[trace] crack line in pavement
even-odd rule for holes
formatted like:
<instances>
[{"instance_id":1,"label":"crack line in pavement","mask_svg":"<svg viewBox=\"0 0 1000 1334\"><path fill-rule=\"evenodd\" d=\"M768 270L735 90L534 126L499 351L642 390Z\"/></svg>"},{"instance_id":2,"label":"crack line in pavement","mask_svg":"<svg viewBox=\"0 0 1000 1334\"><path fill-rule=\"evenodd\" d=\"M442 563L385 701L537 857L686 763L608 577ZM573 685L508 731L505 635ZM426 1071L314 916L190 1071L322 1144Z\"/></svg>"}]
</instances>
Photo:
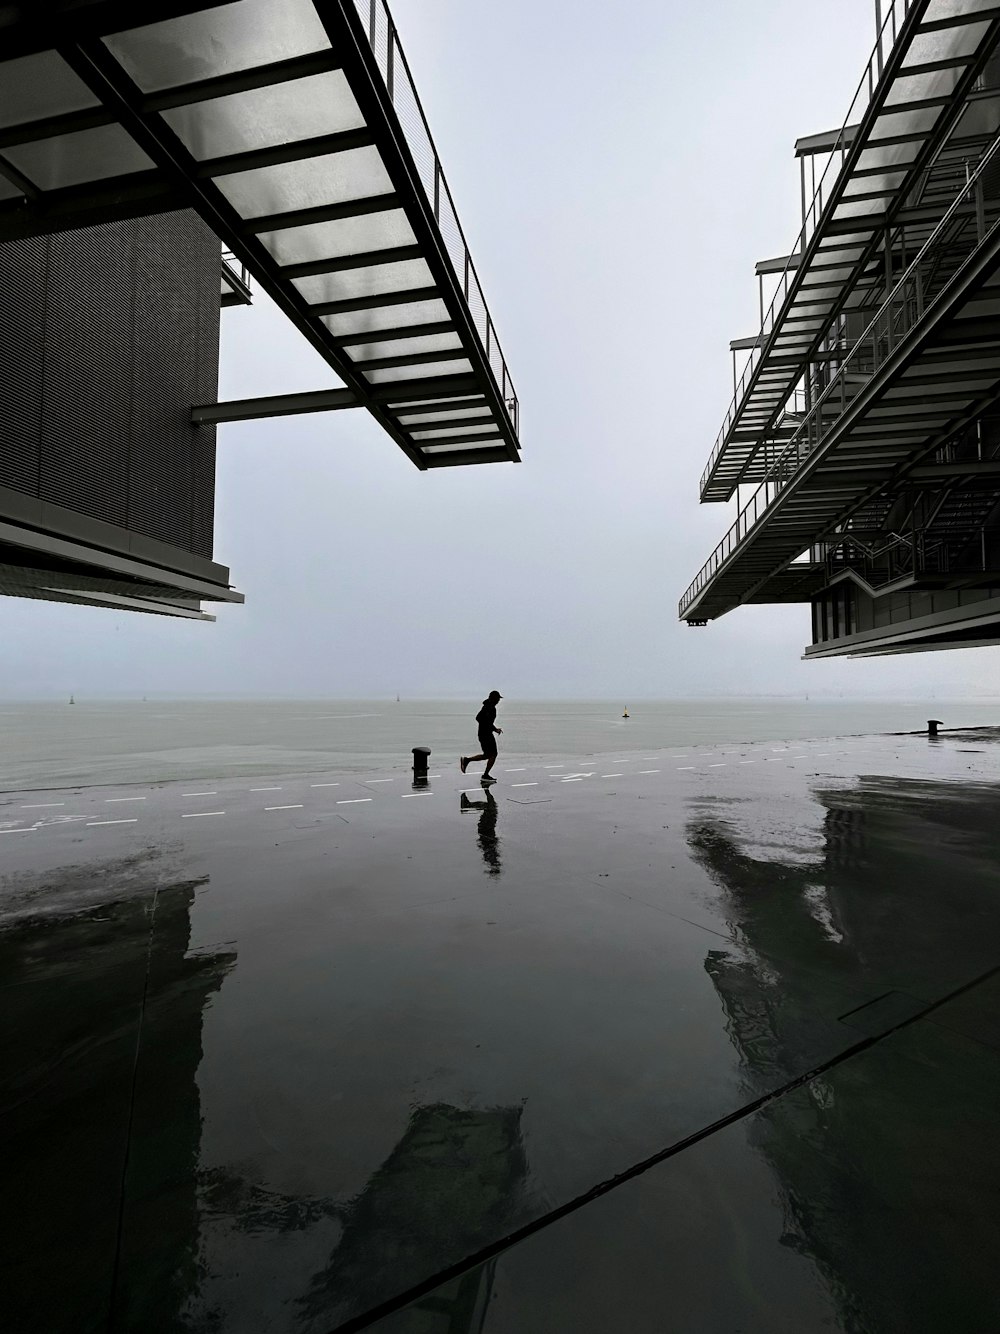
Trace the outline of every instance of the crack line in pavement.
<instances>
[{"instance_id":1,"label":"crack line in pavement","mask_svg":"<svg viewBox=\"0 0 1000 1334\"><path fill-rule=\"evenodd\" d=\"M691 1147L754 1114L770 1103L781 1098L874 1046L899 1031L910 1026L951 1001L1000 974L999 964L897 1023L882 1033L866 1037L808 1071L646 1158L498 1240L486 1246L364 1313L334 1327L328 1334L355 1334L433 1291L444 1283L457 1278L587 1205Z\"/></svg>"}]
</instances>

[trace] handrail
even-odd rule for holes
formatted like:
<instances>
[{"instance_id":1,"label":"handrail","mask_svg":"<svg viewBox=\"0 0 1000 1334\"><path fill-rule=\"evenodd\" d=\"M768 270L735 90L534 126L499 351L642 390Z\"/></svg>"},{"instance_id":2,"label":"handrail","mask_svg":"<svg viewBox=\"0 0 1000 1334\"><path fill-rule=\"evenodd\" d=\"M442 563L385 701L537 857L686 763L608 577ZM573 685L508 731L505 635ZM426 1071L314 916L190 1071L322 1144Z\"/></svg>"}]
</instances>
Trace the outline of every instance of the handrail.
<instances>
[{"instance_id":1,"label":"handrail","mask_svg":"<svg viewBox=\"0 0 1000 1334\"><path fill-rule=\"evenodd\" d=\"M793 258L800 260L816 231L831 190L843 165L848 145L845 141L848 130L856 128L855 121L861 118L871 102L888 54L894 45L903 21L917 0L890 0L889 9L878 33L875 45L836 140L830 151L801 228L789 253L767 312L762 320L757 342L750 354L725 419L700 480L700 489L703 493L713 470L727 444L729 435L749 388L749 381L763 356L763 342L778 325L778 302L783 309L794 275L800 266L789 267ZM838 169L828 183L826 177L839 152L840 160ZM891 23L891 42L883 49L883 40ZM902 11L899 25L896 20L898 8ZM867 87L867 96L859 102ZM828 192L824 201L824 185Z\"/></svg>"},{"instance_id":2,"label":"handrail","mask_svg":"<svg viewBox=\"0 0 1000 1334\"><path fill-rule=\"evenodd\" d=\"M838 369L786 445L680 601L679 608L681 617L722 564L763 517L805 460L812 455L847 410L846 379L849 369L856 375L858 355L871 343L873 368L863 381L869 384L881 367L878 355L880 322L884 322L884 332L888 356L894 349L894 341L923 319L948 289L949 283L925 307L919 267L939 241L962 204L975 191L984 172L1000 152L1000 136L998 132L977 166L912 261L891 290L871 321L848 352ZM966 262L1000 226L999 217L971 246ZM824 422L823 409L839 387L841 408ZM912 284L913 307L917 316L908 326L905 322L910 305L906 288ZM904 327L898 330L893 316L901 310ZM808 447L802 452L803 439ZM899 303L901 289L903 301Z\"/></svg>"},{"instance_id":3,"label":"handrail","mask_svg":"<svg viewBox=\"0 0 1000 1334\"><path fill-rule=\"evenodd\" d=\"M498 386L516 438L518 433L519 404L469 249L407 61L398 39L397 30L385 0L353 0L415 164L422 188L436 220L457 280L463 292L488 365Z\"/></svg>"}]
</instances>

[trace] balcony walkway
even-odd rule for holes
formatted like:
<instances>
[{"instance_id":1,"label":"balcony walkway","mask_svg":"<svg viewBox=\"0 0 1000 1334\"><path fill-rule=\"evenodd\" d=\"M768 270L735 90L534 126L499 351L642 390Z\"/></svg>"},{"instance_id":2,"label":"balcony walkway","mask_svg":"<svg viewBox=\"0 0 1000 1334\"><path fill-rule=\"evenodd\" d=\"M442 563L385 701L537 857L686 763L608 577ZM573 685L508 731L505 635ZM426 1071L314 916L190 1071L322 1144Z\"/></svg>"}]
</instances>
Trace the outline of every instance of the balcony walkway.
<instances>
[{"instance_id":1,"label":"balcony walkway","mask_svg":"<svg viewBox=\"0 0 1000 1334\"><path fill-rule=\"evenodd\" d=\"M751 341L750 357L700 483L702 501L729 501L739 485L761 482L788 432L784 418L788 401L831 324L859 282L884 279L886 228L904 221L911 254L940 216L940 182L927 171L943 142L961 120L958 138L970 145L996 129L987 110L969 99L1000 31L1000 6L987 0L964 0L960 7L943 0L895 0L888 8L880 36L840 132L799 141L799 156L810 161L814 191L799 234L778 279L777 289L757 337ZM827 155L815 185L817 155ZM807 197L803 171L803 204Z\"/></svg>"},{"instance_id":2,"label":"balcony walkway","mask_svg":"<svg viewBox=\"0 0 1000 1334\"><path fill-rule=\"evenodd\" d=\"M44 5L16 8L5 29L0 82L0 241L183 208L194 208L418 468L519 459L517 398L389 12L381 0L245 0L221 5L157 0L142 6L143 26L135 26L135 5L94 2L68 10Z\"/></svg>"},{"instance_id":3,"label":"balcony walkway","mask_svg":"<svg viewBox=\"0 0 1000 1334\"><path fill-rule=\"evenodd\" d=\"M1000 336L995 313L1000 307L1000 200L985 201L980 187L1000 158L1000 133L971 178L845 359L681 600L681 619L700 624L755 598L803 552L830 535L854 513L979 414L1000 393ZM928 280L942 270L949 275L942 289L929 299Z\"/></svg>"}]
</instances>

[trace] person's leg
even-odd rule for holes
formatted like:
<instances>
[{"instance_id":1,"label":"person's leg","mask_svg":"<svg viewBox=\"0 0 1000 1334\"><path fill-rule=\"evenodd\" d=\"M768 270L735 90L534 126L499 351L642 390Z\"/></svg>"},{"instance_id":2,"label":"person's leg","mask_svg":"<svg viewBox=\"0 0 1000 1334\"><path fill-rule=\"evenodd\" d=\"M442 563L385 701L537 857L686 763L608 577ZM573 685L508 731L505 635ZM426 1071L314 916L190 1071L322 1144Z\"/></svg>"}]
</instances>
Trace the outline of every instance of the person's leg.
<instances>
[{"instance_id":1,"label":"person's leg","mask_svg":"<svg viewBox=\"0 0 1000 1334\"><path fill-rule=\"evenodd\" d=\"M494 750L492 753L484 756L487 761L483 776L484 778L490 776L492 768L497 758L497 751Z\"/></svg>"},{"instance_id":2,"label":"person's leg","mask_svg":"<svg viewBox=\"0 0 1000 1334\"><path fill-rule=\"evenodd\" d=\"M473 756L463 757L465 765L485 759L488 757L483 753ZM463 766L463 773L465 770Z\"/></svg>"}]
</instances>

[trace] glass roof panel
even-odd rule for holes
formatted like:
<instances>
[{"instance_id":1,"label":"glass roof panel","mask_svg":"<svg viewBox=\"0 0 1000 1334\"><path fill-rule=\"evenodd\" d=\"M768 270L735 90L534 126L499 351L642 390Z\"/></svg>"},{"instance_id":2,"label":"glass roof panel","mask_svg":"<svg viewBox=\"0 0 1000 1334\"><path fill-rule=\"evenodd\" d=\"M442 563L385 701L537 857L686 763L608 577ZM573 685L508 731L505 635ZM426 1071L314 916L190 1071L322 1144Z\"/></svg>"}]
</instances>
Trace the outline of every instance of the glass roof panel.
<instances>
[{"instance_id":1,"label":"glass roof panel","mask_svg":"<svg viewBox=\"0 0 1000 1334\"><path fill-rule=\"evenodd\" d=\"M909 75L900 75L893 82L886 96L885 105L887 106L932 98L949 96L954 90L963 72L961 68L954 68Z\"/></svg>"},{"instance_id":2,"label":"glass roof panel","mask_svg":"<svg viewBox=\"0 0 1000 1334\"><path fill-rule=\"evenodd\" d=\"M365 147L303 160L277 164L216 178L216 184L242 217L251 218L329 204L345 203L355 199L392 192L392 184L376 148Z\"/></svg>"},{"instance_id":3,"label":"glass roof panel","mask_svg":"<svg viewBox=\"0 0 1000 1334\"><path fill-rule=\"evenodd\" d=\"M856 166L860 170L870 170L875 168L909 164L914 160L922 146L922 141L916 140L905 143L889 144L867 148L860 153Z\"/></svg>"},{"instance_id":4,"label":"glass roof panel","mask_svg":"<svg viewBox=\"0 0 1000 1334\"><path fill-rule=\"evenodd\" d=\"M443 444L425 444L421 446L421 452L437 454L455 452L462 450L488 450L494 447L492 441L483 441L479 442L463 442ZM502 440L498 433L496 444L502 444Z\"/></svg>"},{"instance_id":5,"label":"glass roof panel","mask_svg":"<svg viewBox=\"0 0 1000 1334\"><path fill-rule=\"evenodd\" d=\"M478 417L491 418L492 410L486 406L461 408L424 414L411 414L398 417L400 424L414 424L444 421L451 419L471 417Z\"/></svg>"},{"instance_id":6,"label":"glass roof panel","mask_svg":"<svg viewBox=\"0 0 1000 1334\"><path fill-rule=\"evenodd\" d=\"M3 62L3 89L0 101L0 126L7 127L97 106L99 100L61 57L54 51L44 51Z\"/></svg>"},{"instance_id":7,"label":"glass roof panel","mask_svg":"<svg viewBox=\"0 0 1000 1334\"><path fill-rule=\"evenodd\" d=\"M279 6L272 0L242 0L212 9L131 29L105 38L104 43L140 87L148 93L223 74L262 66L328 48L329 41L311 0L282 0Z\"/></svg>"},{"instance_id":8,"label":"glass roof panel","mask_svg":"<svg viewBox=\"0 0 1000 1334\"><path fill-rule=\"evenodd\" d=\"M415 244L416 238L402 209L392 209L331 221L260 233L259 240L280 265L303 263L392 247Z\"/></svg>"},{"instance_id":9,"label":"glass roof panel","mask_svg":"<svg viewBox=\"0 0 1000 1334\"><path fill-rule=\"evenodd\" d=\"M872 130L871 138L876 139L910 134L921 135L931 131L941 113L941 108L919 108L908 111L882 113L876 120Z\"/></svg>"},{"instance_id":10,"label":"glass roof panel","mask_svg":"<svg viewBox=\"0 0 1000 1334\"><path fill-rule=\"evenodd\" d=\"M439 362L413 366L380 369L363 372L365 379L374 384L458 374L472 372L471 362L463 359L445 362Z\"/></svg>"},{"instance_id":11,"label":"glass roof panel","mask_svg":"<svg viewBox=\"0 0 1000 1334\"><path fill-rule=\"evenodd\" d=\"M844 193L845 197L879 191L890 193L896 190L905 179L907 174L905 170L884 172L865 176L857 177L847 182Z\"/></svg>"},{"instance_id":12,"label":"glass roof panel","mask_svg":"<svg viewBox=\"0 0 1000 1334\"><path fill-rule=\"evenodd\" d=\"M41 190L54 189L146 170L155 165L120 125L113 124L11 147L5 150L5 156Z\"/></svg>"},{"instance_id":13,"label":"glass roof panel","mask_svg":"<svg viewBox=\"0 0 1000 1334\"><path fill-rule=\"evenodd\" d=\"M352 359L356 361L386 356L411 355L462 349L462 343L457 333L441 333L418 337L383 341L351 346L347 351Z\"/></svg>"},{"instance_id":14,"label":"glass roof panel","mask_svg":"<svg viewBox=\"0 0 1000 1334\"><path fill-rule=\"evenodd\" d=\"M840 203L835 210L833 216L837 219L860 217L884 213L886 207L884 197L868 200L858 200Z\"/></svg>"},{"instance_id":15,"label":"glass roof panel","mask_svg":"<svg viewBox=\"0 0 1000 1334\"><path fill-rule=\"evenodd\" d=\"M925 32L918 32L914 35L902 67L917 65L974 54L990 26L985 22L960 24L954 27Z\"/></svg>"},{"instance_id":16,"label":"glass roof panel","mask_svg":"<svg viewBox=\"0 0 1000 1334\"><path fill-rule=\"evenodd\" d=\"M996 0L931 0L921 22L925 24L938 22L964 15L970 12L976 12L993 8Z\"/></svg>"},{"instance_id":17,"label":"glass roof panel","mask_svg":"<svg viewBox=\"0 0 1000 1334\"><path fill-rule=\"evenodd\" d=\"M376 332L389 328L400 328L415 324L440 321L451 318L444 300L437 299L429 300L377 307L371 309L324 316L322 321L335 335L344 336L359 333Z\"/></svg>"},{"instance_id":18,"label":"glass roof panel","mask_svg":"<svg viewBox=\"0 0 1000 1334\"><path fill-rule=\"evenodd\" d=\"M433 285L433 279L425 260L409 260L293 279L293 284L310 304L385 294Z\"/></svg>"},{"instance_id":19,"label":"glass roof panel","mask_svg":"<svg viewBox=\"0 0 1000 1334\"><path fill-rule=\"evenodd\" d=\"M445 440L449 439L456 440L471 434L481 434L485 429L489 430L490 424L489 420L476 426L430 429L426 430L416 429L411 431L412 439L417 440Z\"/></svg>"},{"instance_id":20,"label":"glass roof panel","mask_svg":"<svg viewBox=\"0 0 1000 1334\"><path fill-rule=\"evenodd\" d=\"M199 161L364 127L365 123L343 71L335 70L167 110L162 113L164 120Z\"/></svg>"}]
</instances>

